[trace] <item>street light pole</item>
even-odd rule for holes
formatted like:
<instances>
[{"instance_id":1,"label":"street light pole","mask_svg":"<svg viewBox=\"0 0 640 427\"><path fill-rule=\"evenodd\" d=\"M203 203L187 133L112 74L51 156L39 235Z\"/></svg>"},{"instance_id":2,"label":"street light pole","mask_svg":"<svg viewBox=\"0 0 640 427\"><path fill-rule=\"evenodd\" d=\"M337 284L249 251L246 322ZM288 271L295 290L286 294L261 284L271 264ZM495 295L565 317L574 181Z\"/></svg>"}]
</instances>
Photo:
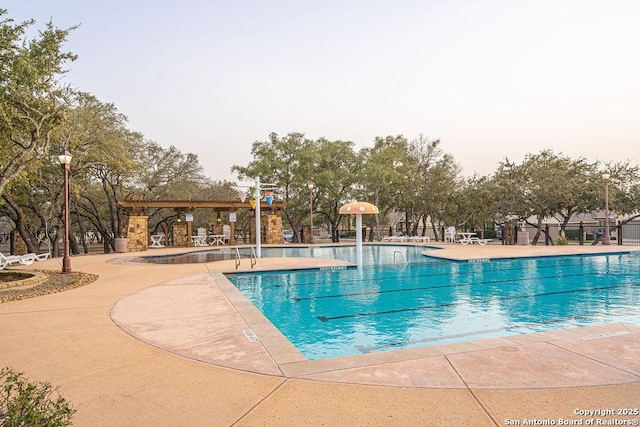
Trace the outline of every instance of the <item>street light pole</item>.
<instances>
[{"instance_id":1,"label":"street light pole","mask_svg":"<svg viewBox=\"0 0 640 427\"><path fill-rule=\"evenodd\" d=\"M314 185L315 185L313 181L308 181L309 196L310 216L310 230L309 243L312 244L314 243L313 232L313 193Z\"/></svg>"},{"instance_id":2,"label":"street light pole","mask_svg":"<svg viewBox=\"0 0 640 427\"><path fill-rule=\"evenodd\" d=\"M70 219L69 210L69 174L70 164L72 156L66 149L62 154L58 156L61 165L64 171L64 253L62 267L62 273L72 273L69 245L69 223Z\"/></svg>"},{"instance_id":3,"label":"street light pole","mask_svg":"<svg viewBox=\"0 0 640 427\"><path fill-rule=\"evenodd\" d=\"M605 206L605 233L603 241L603 245L610 245L610 241L609 218L609 201L608 190L610 175L609 173L602 173L602 177L604 181Z\"/></svg>"}]
</instances>

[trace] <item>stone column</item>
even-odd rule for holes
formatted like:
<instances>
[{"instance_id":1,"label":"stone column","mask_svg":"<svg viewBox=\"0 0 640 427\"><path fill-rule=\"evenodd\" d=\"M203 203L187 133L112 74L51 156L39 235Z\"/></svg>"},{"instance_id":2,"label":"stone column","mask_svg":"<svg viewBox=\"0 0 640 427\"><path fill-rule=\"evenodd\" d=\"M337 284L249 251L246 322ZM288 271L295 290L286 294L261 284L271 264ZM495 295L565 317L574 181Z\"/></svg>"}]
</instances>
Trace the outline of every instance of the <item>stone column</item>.
<instances>
[{"instance_id":1,"label":"stone column","mask_svg":"<svg viewBox=\"0 0 640 427\"><path fill-rule=\"evenodd\" d=\"M172 227L173 241L173 246L182 246L187 247L187 224L182 222L174 224Z\"/></svg>"},{"instance_id":2,"label":"stone column","mask_svg":"<svg viewBox=\"0 0 640 427\"><path fill-rule=\"evenodd\" d=\"M139 252L148 250L149 235L148 226L148 216L125 216L122 231L122 237L127 239L127 252Z\"/></svg>"},{"instance_id":3,"label":"stone column","mask_svg":"<svg viewBox=\"0 0 640 427\"><path fill-rule=\"evenodd\" d=\"M281 216L277 215L268 215L267 218L266 243L269 244L284 244L283 228Z\"/></svg>"}]
</instances>

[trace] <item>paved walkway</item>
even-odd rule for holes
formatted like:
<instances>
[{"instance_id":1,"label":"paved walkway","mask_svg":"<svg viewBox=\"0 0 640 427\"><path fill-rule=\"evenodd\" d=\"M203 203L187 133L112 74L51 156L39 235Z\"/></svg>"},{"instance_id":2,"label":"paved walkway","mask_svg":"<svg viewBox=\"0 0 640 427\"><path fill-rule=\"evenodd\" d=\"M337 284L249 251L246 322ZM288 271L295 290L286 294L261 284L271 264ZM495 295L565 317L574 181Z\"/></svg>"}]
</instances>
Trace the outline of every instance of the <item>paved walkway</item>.
<instances>
[{"instance_id":1,"label":"paved walkway","mask_svg":"<svg viewBox=\"0 0 640 427\"><path fill-rule=\"evenodd\" d=\"M524 420L591 420L636 419L640 416L593 414L588 410L640 408L640 325L618 324L408 350L318 361L306 361L235 292L220 272L235 271L232 261L185 265L143 265L123 254L73 257L73 269L100 275L100 279L89 286L47 296L0 305L0 364L22 370L30 379L54 382L77 409L74 425L89 426L368 425L444 425L495 426L524 424ZM631 249L615 247L521 247L445 245L438 255L457 259L552 255L576 251L583 253ZM258 269L323 266L331 260L259 259ZM261 340L251 343L241 331L251 329ZM49 260L36 267L59 269L59 260ZM143 255L185 251L163 248Z\"/></svg>"}]
</instances>

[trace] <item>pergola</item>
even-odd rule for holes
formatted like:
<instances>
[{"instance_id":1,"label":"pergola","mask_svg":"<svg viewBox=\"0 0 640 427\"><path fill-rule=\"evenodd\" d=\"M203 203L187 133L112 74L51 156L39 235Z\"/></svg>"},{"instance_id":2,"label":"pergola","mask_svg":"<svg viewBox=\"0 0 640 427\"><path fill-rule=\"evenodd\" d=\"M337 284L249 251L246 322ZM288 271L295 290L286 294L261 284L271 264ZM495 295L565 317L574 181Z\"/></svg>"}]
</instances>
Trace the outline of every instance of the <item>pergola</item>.
<instances>
[{"instance_id":1,"label":"pergola","mask_svg":"<svg viewBox=\"0 0 640 427\"><path fill-rule=\"evenodd\" d=\"M161 208L173 209L177 214L190 213L198 209L210 209L216 212L235 212L242 209L252 209L249 199L245 202L237 201L186 200L145 200L141 197L134 196L130 199L122 201L118 201L118 206L125 209L128 217L144 217L148 209ZM260 208L263 212L268 211L278 211L283 209L287 206L285 202L275 200L270 204L265 201L260 201ZM190 246L192 231L191 222L187 222L187 245ZM235 244L235 222L231 222L231 244Z\"/></svg>"}]
</instances>

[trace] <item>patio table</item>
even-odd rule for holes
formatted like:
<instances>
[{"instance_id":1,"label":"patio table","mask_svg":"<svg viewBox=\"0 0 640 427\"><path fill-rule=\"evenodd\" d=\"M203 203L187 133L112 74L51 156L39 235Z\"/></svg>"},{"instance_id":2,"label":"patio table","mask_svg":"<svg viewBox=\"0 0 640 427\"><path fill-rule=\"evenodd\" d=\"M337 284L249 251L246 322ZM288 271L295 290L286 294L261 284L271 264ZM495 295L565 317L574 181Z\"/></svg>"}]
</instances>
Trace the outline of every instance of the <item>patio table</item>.
<instances>
[{"instance_id":1,"label":"patio table","mask_svg":"<svg viewBox=\"0 0 640 427\"><path fill-rule=\"evenodd\" d=\"M162 242L164 238L164 234L156 234L154 235L150 235L150 237L152 244L149 246L152 248L163 248L164 246Z\"/></svg>"},{"instance_id":2,"label":"patio table","mask_svg":"<svg viewBox=\"0 0 640 427\"><path fill-rule=\"evenodd\" d=\"M224 245L224 239L225 235L221 234L223 235L210 235L211 241L210 245L213 246Z\"/></svg>"},{"instance_id":3,"label":"patio table","mask_svg":"<svg viewBox=\"0 0 640 427\"><path fill-rule=\"evenodd\" d=\"M473 244L472 237L476 235L478 233L472 232L459 232L459 234L463 237L460 239L460 243L464 245L471 244Z\"/></svg>"}]
</instances>

